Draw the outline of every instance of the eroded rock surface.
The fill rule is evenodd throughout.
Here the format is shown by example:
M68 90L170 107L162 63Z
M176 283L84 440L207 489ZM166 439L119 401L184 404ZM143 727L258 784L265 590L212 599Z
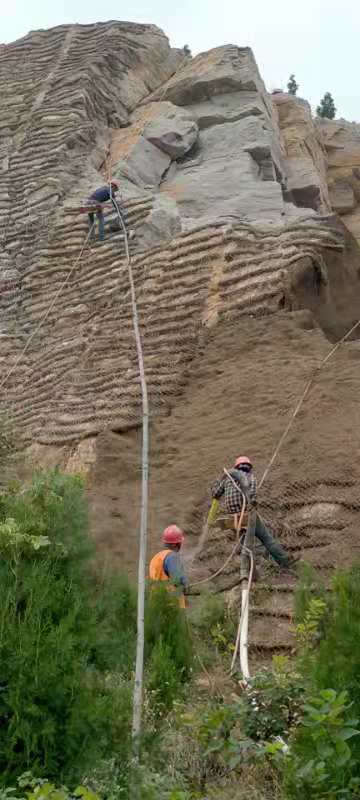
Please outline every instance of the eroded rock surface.
M327 155L329 189L332 206L336 212L342 215L346 225L360 243L360 124L347 122L343 120L321 120L320 124Z
M136 531L139 517L141 396L124 241L111 209L105 212L108 232L104 242L87 240L88 218L77 211L92 191L113 176L119 179L129 227L135 230L131 253L150 402L151 434L150 471L150 544L156 548L160 527L175 519L189 531L189 568L209 576L233 545L220 530L200 554L196 549L208 498L207 485L222 464L230 464L240 446L254 457L258 469L264 468L306 383L328 353L329 341L341 338L357 319L360 297L359 247L349 230L360 238L359 205L360 125L313 120L307 102L284 94L268 95L251 50L230 44L189 59L169 46L166 36L154 26L111 22L86 26L76 25L35 32L16 43L0 47L0 168L2 187L0 202L0 370L6 381L0 391L0 400L35 460L83 473L90 478L91 520L96 541L131 570L137 557ZM359 346L354 342L338 353L318 391L312 392L262 493L263 510L289 549L304 554L326 573L334 563L347 563L358 549L358 443ZM286 647L289 642L289 597L280 602L273 573L270 604L257 608L260 619L255 632L260 647ZM221 590L238 582L238 563L235 558L214 588ZM265 616L279 618L275 638ZM343 548L338 547L335 536L341 532Z
M322 212L328 211L331 207L328 191L326 169L326 156L323 139L317 121L312 118L310 105L304 100L285 93L277 93L273 95L273 101L278 109L280 127L286 149L287 161L287 198L298 206L304 206Z
M156 27L126 23L104 23L90 26L66 26L34 33L0 51L0 71L5 91L0 110L0 141L3 190L0 211L2 243L0 308L1 312L0 360L3 371L14 368L3 399L15 413L16 423L27 438L49 444L75 442L108 428L119 431L139 423L141 402L123 238L109 211L112 232L103 242L86 243L87 216L72 213L94 188L108 179L109 170L120 182L129 225L137 231L131 246L141 322L144 332L145 363L153 414L166 414L184 382L188 365L200 342L201 325L216 325L223 317L270 314L280 309L310 308L327 331L342 331L353 311L342 307L335 275L349 255L342 231L331 219L325 220L316 212L330 210L325 179L325 153L319 129L304 102L281 94L272 99L267 93L251 50L228 45L190 59L171 49L165 36ZM346 276L352 296L356 299L358 275L352 259Z

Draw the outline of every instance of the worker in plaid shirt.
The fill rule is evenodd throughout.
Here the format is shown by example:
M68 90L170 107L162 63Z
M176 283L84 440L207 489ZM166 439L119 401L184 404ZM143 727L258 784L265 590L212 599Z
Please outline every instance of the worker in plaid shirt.
M246 511L257 506L257 482L250 459L246 456L241 456L237 458L233 469L229 470L230 477L226 474L212 485L211 490L212 497L221 501L226 512L236 516L235 525L237 527L237 517L241 513L243 504L243 494L246 501ZM273 536L269 528L267 528L258 514L256 514L255 535L278 564L283 567L288 568L292 565L285 550Z

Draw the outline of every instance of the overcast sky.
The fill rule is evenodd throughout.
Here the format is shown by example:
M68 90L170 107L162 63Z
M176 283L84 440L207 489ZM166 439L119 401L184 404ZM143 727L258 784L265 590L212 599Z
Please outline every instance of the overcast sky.
M31 30L67 23L86 23L110 20L127 20L157 24L167 33L173 46L189 45L193 54L220 45L230 43L253 48L261 72L268 89L285 87L290 73L294 72L300 86L299 95L306 97L314 107L326 91L332 92L340 116L360 122L360 78L359 74L360 26L360 5L359 0L251 0L143 0L44 0L11 0L1 18L0 42L9 42L21 37Z

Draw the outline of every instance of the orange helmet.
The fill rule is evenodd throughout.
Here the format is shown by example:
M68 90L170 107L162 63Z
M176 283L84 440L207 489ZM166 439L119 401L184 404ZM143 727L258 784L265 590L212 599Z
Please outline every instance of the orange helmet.
M249 458L246 456L238 456L236 460L234 466L236 468L241 468L241 466L247 466L251 469L253 465Z
M184 535L181 529L177 525L173 524L165 528L162 535L162 541L167 544L183 544L184 540Z

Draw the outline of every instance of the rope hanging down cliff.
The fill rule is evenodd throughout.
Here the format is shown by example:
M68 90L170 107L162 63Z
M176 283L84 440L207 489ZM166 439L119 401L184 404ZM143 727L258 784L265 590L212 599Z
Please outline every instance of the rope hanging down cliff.
M84 250L91 236L93 225L89 230L85 238L79 253L72 267L60 287L54 295L48 308L33 331L29 336L23 348L14 362L0 382L0 391L1 391L21 361L28 349L31 342L39 332L52 310L57 300L62 293L66 285L75 271L76 268L82 256Z

